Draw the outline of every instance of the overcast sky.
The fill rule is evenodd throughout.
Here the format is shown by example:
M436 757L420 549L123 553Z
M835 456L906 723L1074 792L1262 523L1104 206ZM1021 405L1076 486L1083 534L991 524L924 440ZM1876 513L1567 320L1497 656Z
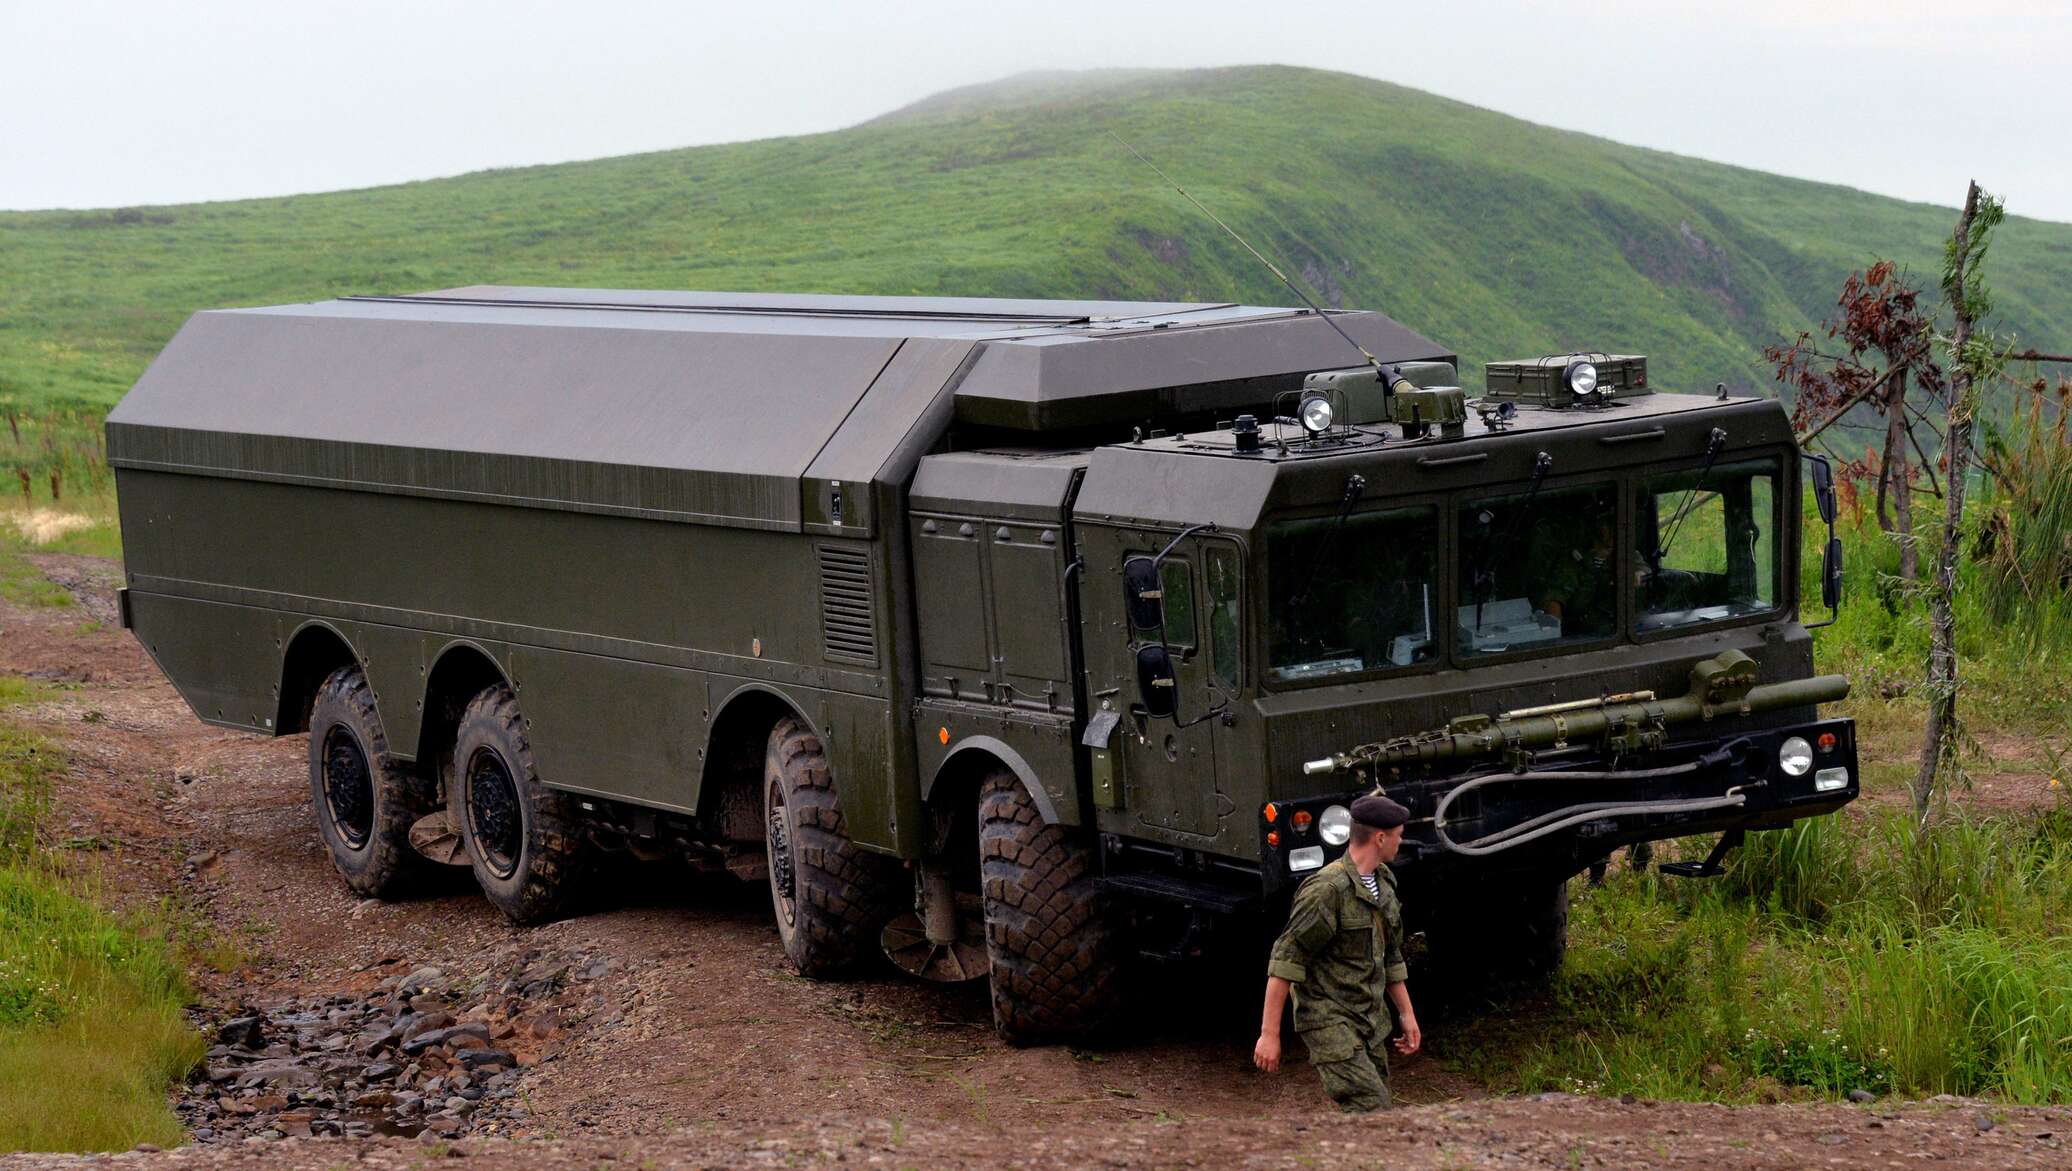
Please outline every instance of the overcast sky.
M1584 2L1335 0L960 4L939 0L857 3L480 0L0 0L0 208L89 207L233 198L365 186L474 170L840 128L937 91L1032 69L1285 63L1353 72L1407 84L1539 122L1651 147L1954 206L1973 175L2017 213L2072 222L2072 0L1603 0Z

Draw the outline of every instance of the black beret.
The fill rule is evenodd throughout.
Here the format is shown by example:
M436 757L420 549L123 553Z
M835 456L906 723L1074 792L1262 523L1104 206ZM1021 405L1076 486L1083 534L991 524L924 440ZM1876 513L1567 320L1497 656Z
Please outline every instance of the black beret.
M1382 830L1391 829L1404 825L1409 817L1409 811L1402 805L1386 797L1377 794L1360 797L1353 802L1350 808L1352 819L1359 824Z

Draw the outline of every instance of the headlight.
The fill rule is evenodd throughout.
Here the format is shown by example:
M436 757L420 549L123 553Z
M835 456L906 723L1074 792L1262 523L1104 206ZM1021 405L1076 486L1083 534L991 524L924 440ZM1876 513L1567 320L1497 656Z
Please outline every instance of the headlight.
M1803 737L1793 736L1783 741L1779 748L1779 764L1785 773L1794 777L1804 776L1813 766L1813 748Z
M1344 844L1349 838L1352 819L1348 806L1334 804L1325 809L1318 820L1318 835L1325 843L1335 846Z
M1304 399L1299 405L1298 416L1301 426L1311 434L1321 433L1329 429L1332 423L1334 413L1329 399L1322 396L1313 396Z
M1324 856L1322 847L1312 846L1291 851L1288 857L1288 864L1291 872L1300 872L1319 869L1324 865Z
M1586 361L1574 361L1565 368L1564 377L1571 392L1579 398L1589 398L1598 391L1598 372L1594 364Z

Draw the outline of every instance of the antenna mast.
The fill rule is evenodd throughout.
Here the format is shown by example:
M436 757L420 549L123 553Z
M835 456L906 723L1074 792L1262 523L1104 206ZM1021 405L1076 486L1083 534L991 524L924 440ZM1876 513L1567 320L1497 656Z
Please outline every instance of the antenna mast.
M1360 353L1368 364L1379 370L1385 369L1381 362L1354 339L1322 308L1266 257L1155 164L1113 130L1108 128L1107 133L1259 261L1285 286L1298 297L1348 343ZM1384 378L1385 388L1389 380Z

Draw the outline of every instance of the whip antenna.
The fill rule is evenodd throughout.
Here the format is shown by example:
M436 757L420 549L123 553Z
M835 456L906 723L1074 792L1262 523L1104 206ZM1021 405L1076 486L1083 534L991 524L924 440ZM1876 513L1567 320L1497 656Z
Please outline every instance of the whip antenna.
M1361 353L1367 362L1379 371L1384 365L1345 331L1334 319L1266 257L1155 164L1110 128L1108 134L1253 256L1348 343Z

